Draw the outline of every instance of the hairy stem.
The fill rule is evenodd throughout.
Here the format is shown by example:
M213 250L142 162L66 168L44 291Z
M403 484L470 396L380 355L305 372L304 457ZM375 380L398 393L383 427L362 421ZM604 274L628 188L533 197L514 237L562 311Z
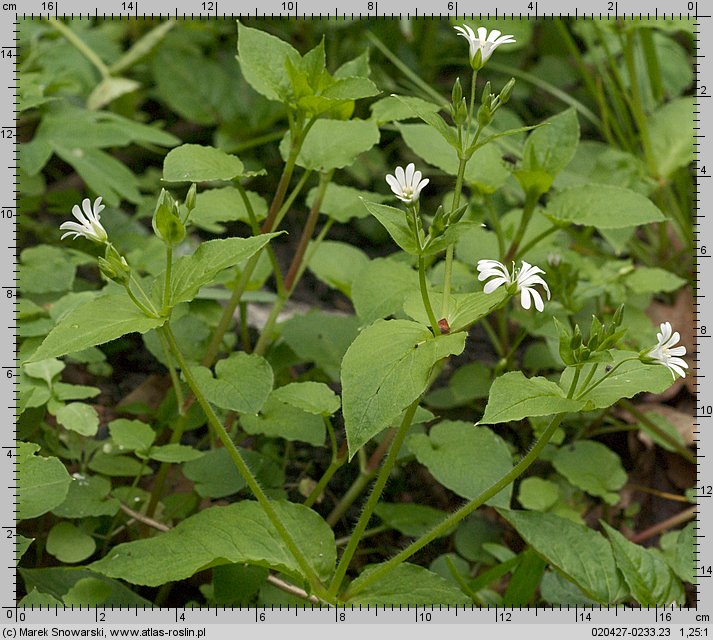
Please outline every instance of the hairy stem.
M348 591L340 598L345 601L353 597L370 585L376 582L431 542L445 533L469 515L488 500L496 495L521 475L535 461L558 427L564 415L559 414L552 419L550 424L527 454L509 472L474 499L456 511L428 533L418 539L390 560L376 568L369 576L362 580L358 588L352 591Z

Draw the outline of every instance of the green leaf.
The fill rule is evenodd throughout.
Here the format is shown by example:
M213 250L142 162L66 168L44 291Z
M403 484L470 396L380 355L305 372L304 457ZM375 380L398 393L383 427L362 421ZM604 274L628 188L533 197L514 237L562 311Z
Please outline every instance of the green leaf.
M661 393L671 386L673 380L670 372L666 367L656 364L642 364L638 358L638 353L625 351L613 351L613 361L608 365L598 365L598 371L592 380L595 381L606 374L606 366L613 368L625 360L630 360L619 366L602 382L584 396L581 400L586 401L586 410L609 407L622 398L629 398L641 392ZM569 388L574 373L572 368L569 367L563 371L559 384L564 388Z
M261 433L270 437L277 437L292 441L306 442L315 446L323 446L325 438L325 425L323 420L320 416L279 400L277 390L268 399L259 415L246 414L241 417L241 425L246 432L251 434Z
M696 571L697 573L697 563L695 541L698 529L696 523L690 523L679 532L676 541L675 550L672 557L667 559L675 573L684 581L693 584L697 584Z
M503 287L489 294L481 292L454 295L455 304L455 308L449 311L449 322L452 331L458 331L469 327L476 322L487 316L491 311L501 304L507 295Z
M70 523L66 522L60 522L52 527L48 535L46 547L48 553L64 563L75 563L83 561L92 555L96 548L96 544L93 538Z
M62 248L45 245L23 249L20 255L19 282L20 289L26 293L40 293L63 292L71 289L74 281L76 265L67 259L67 254Z
M108 598L112 595L112 587L97 577L89 577L78 580L72 588L63 597L64 606L77 606L98 607L104 604Z
M686 599L683 587L664 560L653 552L628 540L620 533L604 522L600 522L610 541L616 562L635 600L644 607L663 606L674 604L683 605Z
M271 393L273 384L273 372L268 362L263 358L256 355L240 352L231 354L228 358L218 361L215 367L216 371L216 379L206 367L192 367L191 371L196 378L207 399L212 403L221 408L238 412L254 414L258 413Z
M596 600L586 596L578 586L556 571L546 571L540 585L540 592L544 601L552 605L587 606L597 605Z
M510 511L501 510L501 514L535 550L553 566L581 589L586 596L603 604L614 604L625 598L628 592L616 565L612 549L608 541L600 534L586 527L549 513Z
M448 516L445 512L425 505L401 503L389 503L379 502L375 509L375 514L389 527L398 531L404 535L411 537L418 537L426 534L443 521ZM449 531L441 535L449 535Z
M339 397L324 383L309 381L291 383L276 389L272 392L271 398L300 409L308 413L327 417L337 412L341 405Z
M61 504L66 498L69 486L72 480L61 461L55 457L42 457L34 454L39 450L39 446L33 443L17 442L17 464L18 498L17 519L22 520L37 517L51 510Z
M611 185L590 184L577 187L565 189L553 195L548 202L545 214L554 220L603 229L614 229L663 221L665 217L655 204L646 197L628 189Z
M37 378L45 381L48 387L54 387L53 383L56 376L63 371L65 367L65 362L52 358L49 359L23 365L24 372L29 376L33 378Z
M347 603L354 606L365 605L382 607L391 605L402 606L430 607L436 605L460 605L471 604L470 598L451 582L422 567L403 562L375 583L367 587L355 596L347 599ZM350 590L356 590L359 586L379 565L375 565L367 569L351 583Z
M425 391L433 366L442 358L463 352L466 334L462 333L434 337L428 329L417 323L404 320L379 320L361 332L345 354L342 366L343 411L350 458L371 438L392 424L408 406Z
M226 449L221 448L205 452L203 456L194 460L186 462L182 467L183 474L195 483L195 491L199 496L207 498L223 498L237 493L246 487L245 481L236 469L235 465ZM249 468L259 481L262 487L269 491L281 487L284 482L284 473L281 468L274 460L254 451L238 448Z
M522 506L529 510L536 511L546 511L552 507L560 499L560 490L557 484L551 481L532 476L524 479L520 484L517 499Z
M356 100L377 95L381 92L376 85L368 78L355 76L345 76L338 79L324 90L321 95L324 97L336 100Z
M223 233L227 229L220 223L238 220L245 222L250 222L248 211L238 189L229 186L224 188L208 189L197 194L195 208L191 211L189 221L197 227L216 233ZM247 191L248 200L251 205L257 221L264 219L267 213L267 202L255 192Z
M194 144L185 144L171 150L164 159L163 172L163 180L169 182L194 182L227 181L240 177L244 170L244 165L237 156L231 155L213 147Z
M271 233L248 238L233 238L214 240L201 243L197 250L190 256L181 257L173 263L171 282L171 305L175 306L181 302L188 302L196 296L200 288L210 283L218 273L231 266L235 266L251 257L265 246L269 241L281 233ZM165 271L156 280L152 288L152 294L156 301L161 300Z
M77 519L81 518L105 516L113 516L118 512L120 504L117 499L109 496L112 487L110 481L102 477L76 473L72 477L66 498L60 505L53 508L51 512L60 517Z
M526 378L522 372L517 371L507 373L499 377L493 382L484 415L478 424L492 424L520 420L528 417L545 416L565 412L573 412L581 410L586 405L584 401L567 398L565 393L558 385L542 377Z
M348 243L333 241L323 241L318 247L309 260L309 268L317 278L329 286L340 291L349 297L351 296L351 285L357 273L368 264L369 259L365 253L356 247Z
M176 443L152 447L148 454L150 458L161 462L176 463L181 463L199 459L203 457L204 453L189 446Z
M156 434L150 425L138 420L119 419L111 421L108 425L109 432L114 443L123 451L138 451L144 453L148 451L156 438Z
M531 604L536 591L540 584L546 565L545 561L529 548L520 554L520 560L511 577L503 597L502 607L522 607Z
M271 100L283 101L287 99L290 84L286 64L288 60L294 65L299 65L301 59L299 53L290 45L286 42L261 30L248 27L238 21L238 57L242 73L248 83L259 93Z
M677 290L685 284L686 280L667 270L656 267L647 267L639 266L629 275L624 280L627 287L636 293L659 293L664 292L668 293Z
M389 198L381 194L365 191L342 185L330 183L327 188L319 211L341 223L345 223L354 218L362 218L367 217L369 212L364 206L363 201L379 203ZM319 187L314 187L309 192L306 199L306 204L311 208Z
M285 322L281 327L282 337L290 348L304 361L313 363L333 380L339 380L342 359L349 346L357 336L361 322L354 316L342 316L316 310L312 310L304 315L297 315Z
M165 318L150 318L140 311L126 293L100 296L74 309L63 317L27 362L35 362L80 351L93 346L103 344L132 332L144 333L165 323Z
M449 380L447 386L433 390L426 396L425 404L436 409L449 409L467 405L477 399L487 398L491 383L491 374L490 369L480 362L471 362L460 367L455 371Z
M401 311L407 297L411 291L419 291L418 273L404 262L388 258L378 258L371 261L356 275L352 284L352 301L357 314L363 324L368 324L377 320Z
M93 457L89 464L89 469L97 473L108 476L131 477L139 475L150 475L154 472L142 464L134 458L123 455L113 455L107 454L100 450Z
M80 582L90 578L100 581L109 587L110 594L105 598L102 604L106 606L142 607L146 606L151 607L152 603L129 589L117 581L109 579L85 569L76 568L52 567L54 568L30 569L19 568L19 571L24 581L27 590L36 589L53 597L61 599Z
M370 105L371 116L380 126L387 123L419 117L419 114L436 113L442 108L438 105L424 100L420 98L408 96L394 96L393 95L384 98Z
M415 434L410 436L407 443L409 449L440 483L464 498L471 500L477 497L512 469L512 456L507 444L489 429L461 421L443 421L431 428L429 434ZM509 507L512 489L512 484L486 502L493 506Z
M17 564L35 539L36 538L27 538L20 534L16 534L15 539L15 559Z
M121 77L107 77L98 84L87 99L87 108L90 110L98 110L121 96L134 91L140 88L141 84L137 81Z
M536 129L529 135L523 149L523 167L524 171L533 170L543 170L553 178L567 166L574 156L579 142L580 130L576 110L572 107L546 120L545 126Z
M115 74L120 73L134 65L152 51L164 38L169 31L179 23L176 21L168 20L159 24L136 40L128 50L115 62L111 65L110 69L111 73Z
M398 246L411 255L421 255L421 250L417 243L413 232L409 226L407 220L408 212L390 206L372 202L362 201L367 210L378 219Z
M19 607L26 607L31 608L35 606L40 607L64 607L63 603L52 596L33 589L22 598L18 604Z
M188 518L169 531L147 539L117 545L102 559L89 565L91 569L107 576L122 579L132 584L154 586L185 579L206 568L228 563L246 563L268 567L285 573L297 579L304 578L296 561L258 503L251 501L244 501L225 507L213 507ZM327 579L334 570L336 551L334 536L329 526L312 510L297 504L274 500L273 507L303 553L321 578Z
M648 126L651 143L651 152L657 176L666 179L670 178L675 171L690 164L695 159L694 114L696 109L694 97L685 97L673 100L661 107L650 116Z
M458 172L459 162L456 151L445 141L437 131L427 124L396 124L404 140L414 153L430 164L444 171L452 176L456 176ZM466 183L475 186L484 193L492 193L502 186L511 174L503 165L500 152L496 145L489 145L477 150L468 162L464 173Z
M601 497L608 503L614 505L619 499L618 491L625 485L628 477L622 466L619 456L604 445L596 441L583 440L560 448L552 459L552 463L556 470L573 485L585 491L591 495Z
M370 149L379 142L380 136L379 129L373 121L367 120L341 120L321 119L316 121L306 136L297 159L298 166L308 169L323 172L346 167L352 165L358 156ZM289 149L289 134L287 134L280 145L280 150L285 160Z
M95 409L90 405L83 403L70 403L60 408L56 413L57 422L67 430L74 431L84 436L93 436L97 433L99 425L99 417Z

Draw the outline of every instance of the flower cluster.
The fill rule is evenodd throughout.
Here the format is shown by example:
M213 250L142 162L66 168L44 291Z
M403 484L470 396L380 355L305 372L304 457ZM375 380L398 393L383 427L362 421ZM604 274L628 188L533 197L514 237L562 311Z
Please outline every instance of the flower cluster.
M77 204L72 207L72 213L78 222L69 221L65 222L60 225L60 230L67 230L67 232L61 236L61 239L73 235L75 239L79 237L84 237L100 244L106 244L108 240L108 236L106 231L100 222L100 212L105 208L102 202L102 197L98 197L93 203L86 197L82 202L82 209Z
M550 297L550 291L548 286L539 274L545 274L543 270L524 261L520 269L516 269L514 262L510 273L503 264L495 260L480 260L476 266L479 273L478 280L483 281L496 276L484 285L484 292L488 295L504 284L511 293L521 292L520 302L524 309L530 309L533 300L537 310L541 312L544 310L544 302L540 293L535 289L535 285L541 285L546 292L548 301Z
M393 192L400 200L408 205L415 204L418 200L422 189L429 183L429 179L422 179L422 172L416 171L414 163L407 164L405 172L401 166L397 166L395 170L395 176L390 174L386 175L386 180Z

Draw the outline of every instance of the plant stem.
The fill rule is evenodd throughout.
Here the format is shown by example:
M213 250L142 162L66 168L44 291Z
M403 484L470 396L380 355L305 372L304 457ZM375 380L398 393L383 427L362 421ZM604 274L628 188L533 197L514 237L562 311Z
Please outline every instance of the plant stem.
M581 366L577 366L574 373L567 395L567 398L570 399L574 396L581 373Z
M146 315L149 317L157 318L160 316L147 308L142 302L140 302L131 289L129 283L125 283L124 286L127 293L136 306Z
M398 453L405 439L416 411L419 405L420 396L411 403L405 413L400 426L392 443L388 454L379 472L376 482L358 521L352 533L348 544L338 564L336 571L329 588L329 594L335 597L348 570L349 565L365 531L397 459Z
M697 464L696 456L683 446L678 441L657 425L633 404L628 399L623 398L619 400L619 404L629 412L633 416L639 420L647 429L666 442L675 449L677 453L693 464Z
M288 299L294 291L306 252L313 234L327 187L331 179L333 171L321 174L317 193L301 235L298 246L295 252L284 282L284 291L276 298L267 321L262 330L254 351L258 355L264 355L273 334L274 326L280 313Z
M550 424L527 454L509 472L474 499L459 509L429 532L412 543L405 549L390 560L378 566L369 576L362 580L358 588L352 592L348 591L340 598L345 601L356 595L370 585L384 577L388 573L432 541L441 536L491 498L496 495L521 475L537 458L556 430L565 414L558 414L552 420Z
M514 261L523 256L541 241L545 238L559 230L560 227L553 225L553 226L537 235L523 246L523 247L517 250L513 257Z
M335 506L327 517L326 522L333 528L344 514L364 490L376 473L375 469L370 471L365 470L361 470L359 475L339 501Z
M613 367L598 380L588 388L586 387L577 395L576 399L580 399L588 393L598 386L614 373L618 368L627 362L640 360L637 358L632 358L634 357L623 360Z
M527 191L522 215L519 226L504 259L504 263L510 262L515 256L518 250L534 212L537 202L539 196L536 191Z
M70 29L63 22L51 17L45 18L49 24L66 38L89 62L93 64L100 73L103 79L109 78L111 74L109 69L94 51L87 45Z
M671 528L688 521L694 518L698 508L697 506L693 506L670 518L632 536L629 539L633 542L638 544Z
M418 262L419 280L420 290L423 303L434 335L440 335L441 331L436 318L435 317L430 300L426 281L425 270L425 262L422 256L419 256Z
M183 404L185 400L181 384L173 363L169 347L163 332L157 331L166 360L166 366L168 370L174 390L179 416L182 416L184 412Z
M164 314L168 312L170 303L171 281L172 271L172 264L173 248L171 244L166 244L166 273L164 281L163 302L163 312Z
M229 454L233 462L275 529L297 562L315 594L324 598L327 594L319 578L290 533L281 520L274 508L270 500L264 492L234 443L220 422L201 390L191 372L176 342L169 325L160 328L164 333L170 348L180 367L187 382L205 414L209 424Z

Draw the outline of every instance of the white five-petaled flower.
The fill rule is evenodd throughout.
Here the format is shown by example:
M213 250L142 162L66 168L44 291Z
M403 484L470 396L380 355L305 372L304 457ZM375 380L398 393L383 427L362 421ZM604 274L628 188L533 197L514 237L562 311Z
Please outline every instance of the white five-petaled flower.
M676 378L676 373L685 378L685 373L684 369L688 369L688 365L680 356L686 355L686 350L685 346L673 346L680 341L680 334L673 331L671 324L668 321L660 324L660 333L657 333L658 344L646 353L646 357L650 358L667 367L671 372L674 379Z
M487 295L503 285L511 289L515 284L515 292L521 292L520 302L524 309L529 309L533 299L536 309L541 312L544 310L544 303L541 294L535 289L535 285L542 285L547 294L547 299L550 300L550 291L546 283L538 274L545 274L543 270L524 261L520 269L516 269L514 263L510 273L502 263L496 260L480 260L476 266L479 273L478 280L483 281L496 276L484 285L484 291Z
M465 24L461 26L454 27L459 34L467 39L469 43L469 51L471 63L473 62L479 49L481 53L481 66L485 64L497 47L503 44L517 42L512 35L501 35L500 30L493 30L488 34L487 29L483 27L478 28L478 35L476 35L471 27Z
M386 175L386 180L395 195L403 202L407 204L412 204L418 201L421 190L429 183L429 179L422 179L422 172L416 171L414 163L407 164L406 171L398 165L395 170L395 176L390 174Z
M106 231L100 222L100 213L105 207L101 202L103 197L98 197L92 205L91 201L86 197L82 202L82 209L77 205L73 205L72 212L78 222L69 221L65 222L60 225L60 230L67 230L67 232L61 236L61 239L73 235L75 239L81 236L101 244L105 244L108 240L108 236Z

